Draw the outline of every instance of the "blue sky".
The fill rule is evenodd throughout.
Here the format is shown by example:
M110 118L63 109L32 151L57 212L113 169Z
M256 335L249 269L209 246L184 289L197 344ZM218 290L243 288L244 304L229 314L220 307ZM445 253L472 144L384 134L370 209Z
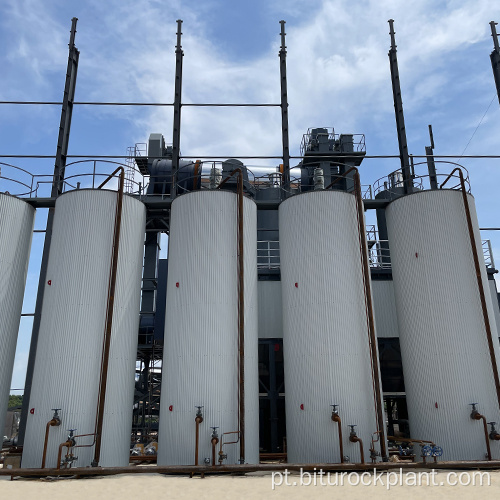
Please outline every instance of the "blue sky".
M429 144L427 124L433 124L436 154L460 155L470 142L464 154L500 154L500 113L489 58L493 46L488 22L500 19L500 5L494 0L461 1L333 0L254 0L152 1L140 0L0 0L0 68L0 100L61 100L67 61L67 46L72 16L79 17L76 44L80 51L76 100L81 101L138 101L173 102L176 19L183 18L184 79L183 96L184 102L279 102L279 20L286 20L291 155L298 155L301 138L309 126L333 126L338 133L365 133L368 155L398 154L388 56L390 42L387 19L394 18L409 151L414 154L425 154L424 147ZM235 157L246 155L279 155L281 151L280 108L253 109L183 108L181 151L185 156L208 155ZM124 155L127 147L146 140L151 132L162 132L170 143L173 116L170 108L125 108L77 107L74 112L69 154ZM2 106L0 116L0 154L55 154L60 113L59 107ZM481 227L500 227L499 210L500 160L464 159L456 160L469 170ZM21 323L12 387L22 389L31 333L31 318ZM33 312L43 234L33 235L33 246L23 312ZM361 167L362 184L369 184L399 167L398 160L366 160ZM33 173L52 173L53 160L9 160ZM500 234L484 233L483 238L492 238L494 255L500 264ZM43 228L46 214L40 210L35 227ZM275 166L278 160L247 163ZM471 140L472 135L490 104L488 112ZM451 169L438 166L438 171L445 174Z

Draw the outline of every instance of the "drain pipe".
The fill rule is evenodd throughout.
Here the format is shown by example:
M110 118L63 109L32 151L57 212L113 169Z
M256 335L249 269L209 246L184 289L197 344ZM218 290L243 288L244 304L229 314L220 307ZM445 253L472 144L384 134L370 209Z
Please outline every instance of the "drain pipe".
M70 449L76 445L75 436L74 438L73 432L77 429L71 429L70 428L69 433L67 440L59 445L57 463L57 469L61 469L61 462L62 450L65 446L67 449L67 453L66 457L68 460ZM72 459L76 461L77 457Z
M351 425L350 423L349 427L351 428L349 439L349 441L355 443L359 443L360 449L361 460L361 464L365 464L364 456L363 443L361 439L357 436L355 429L356 425Z
M223 444L235 444L239 442L240 440L241 435L239 431L231 431L229 432L224 433L221 435L220 444L219 455L218 462L219 460L219 465L222 465L223 460L227 459L227 454L223 454ZM229 435L232 434L237 434L238 436L237 440L235 441L223 442L224 438L224 435Z
M203 421L203 416L201 410L204 406L196 406L197 410L196 417L195 416L196 430L195 451L195 466L199 465L199 426Z
M46 427L43 452L41 469L45 468L47 449L48 443L49 431L51 426L58 426L62 423L61 422L58 412L62 409L58 408L59 409L51 409L55 412L51 420L47 422Z
M119 181L119 185L113 241L113 253L112 257L110 279L108 293L108 300L106 318L106 325L103 343L103 351L101 363L101 375L98 399L98 408L96 418L96 440L94 454L94 458L92 465L97 467L99 465L101 448L102 432L106 394L107 377L113 319L114 299L116 283L120 236L125 175L123 167L119 167L97 188L101 189L116 173L120 172Z
M344 460L343 443L342 434L341 419L337 409L339 405L329 405L332 406L332 412L331 419L332 421L337 423L338 425L339 446L340 452L340 462L344 464Z
M217 431L218 427L211 427L213 431L212 434L211 438L212 454L212 466L216 466L216 447L219 442L218 434Z
M240 447L240 464L245 464L245 397L244 364L244 280L244 249L243 200L244 196L243 191L243 173L241 168L235 168L219 185L217 189L219 189L234 175L238 175L237 180L237 191L238 203L237 216L238 224L237 228L238 252L238 348L239 356L238 360L239 368L238 395L239 393L238 416L238 427Z
M476 420L482 420L483 422L484 431L487 450L487 453L488 461L492 460L491 450L489 440L489 436L486 418L484 415L480 414L476 407L477 403L471 403L470 406L472 406L472 410L470 416L471 419Z

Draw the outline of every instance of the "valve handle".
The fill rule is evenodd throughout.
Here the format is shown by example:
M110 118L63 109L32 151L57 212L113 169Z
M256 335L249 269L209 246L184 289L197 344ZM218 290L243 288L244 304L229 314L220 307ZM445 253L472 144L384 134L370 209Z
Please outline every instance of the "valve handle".
M432 448L432 456L437 457L439 457L443 455L443 450L440 446L436 446Z
M423 445L421 452L422 450L422 456L429 457L427 456L431 456L433 450L432 449L429 445L425 445L424 447Z

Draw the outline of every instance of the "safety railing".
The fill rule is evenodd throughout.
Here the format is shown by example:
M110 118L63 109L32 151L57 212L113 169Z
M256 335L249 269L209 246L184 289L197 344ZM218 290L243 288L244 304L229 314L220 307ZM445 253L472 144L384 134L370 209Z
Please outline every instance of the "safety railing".
M491 241L489 239L485 240L482 240L482 247L485 264L487 268L496 269L495 266L492 249L491 245Z
M377 180L373 184L373 196L376 196L379 192L385 191L392 196L400 196L404 187L402 170L397 170ZM431 178L428 173L420 175L415 174L415 167L427 166L427 162L418 162L411 165L413 190L427 190L431 189ZM449 161L442 161L436 160L435 164L439 165L445 164L447 168L452 167L451 170L457 167L461 168L465 175L464 179L468 194L470 191L470 181L468 172L464 167L457 163ZM448 182L446 189L460 189L460 181L458 173L453 175L451 181ZM439 180L443 181L448 177L448 173L436 173L436 177L437 185L439 186Z
M300 147L300 154L301 156L310 151L314 151L314 148L323 142L325 143L329 143L329 151L347 154L354 153L366 152L365 134L336 134L332 127L315 127L315 130L326 130L326 132L313 132L312 128L308 129L307 133L303 135ZM349 140L346 138L352 138Z
M371 268L382 269L390 269L391 267L390 252L388 242L387 240L376 240L371 246L368 250L369 256L369 263Z
M280 269L280 258L279 241L265 240L258 240L257 243L257 269Z

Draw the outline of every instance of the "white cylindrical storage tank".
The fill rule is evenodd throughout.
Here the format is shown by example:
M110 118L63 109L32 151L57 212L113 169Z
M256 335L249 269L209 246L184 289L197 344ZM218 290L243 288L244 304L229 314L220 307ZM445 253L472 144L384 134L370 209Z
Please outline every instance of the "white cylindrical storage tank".
M482 422L471 420L469 403L479 403L478 409L490 421L500 422L500 415L487 340L462 192L453 190L418 192L395 200L386 208L386 215L400 337L400 341L411 436L416 439L432 440L444 449L442 460L481 460L485 458L486 446ZM496 356L499 361L498 339L481 245L481 241L473 196L468 195L471 216ZM493 456L500 459L500 442L490 441Z
M364 286L355 195L340 191L315 191L291 197L280 205L279 216L283 313L283 350L285 367L286 415L288 461L292 463L329 463L341 462L337 424L331 421L331 404L337 404L342 422L344 454L353 462L360 462L359 444L349 442L349 424L357 425L356 430L364 445L365 461L369 459L369 450L372 434L377 431L377 426Z
M0 434L3 440L3 434L12 374L13 370L17 339L20 320L30 252L35 210L25 202L12 196L0 193Z
M22 461L23 468L37 468L41 466L46 423L52 418L52 408L60 408L61 425L50 429L46 461L46 467L56 467L58 446L67 439L68 429L77 429L75 435L94 433L108 298L118 193L112 191L100 190L79 190L64 194L57 199L56 204L38 342ZM126 195L123 202L117 271L100 460L101 466L127 466L129 459L141 283L146 210L142 203ZM94 456L94 446L74 449L78 459L73 466L90 466ZM92 444L93 437L77 438L77 445Z
M209 190L195 192L178 197L172 205L169 243L166 316L160 411L158 465L191 465L195 463L195 405L202 405L204 419L199 428L199 464L211 456L211 426L218 427L219 439L221 433L238 431L238 381L239 377L238 332L238 274L237 217L238 195L227 191ZM256 205L251 199L244 198L244 340L245 360L244 364L245 422L245 463L259 463L258 358L258 337L256 231ZM237 464L240 456L239 444L229 444L223 448L228 457L224 464ZM224 436L224 441L235 441L237 435Z

